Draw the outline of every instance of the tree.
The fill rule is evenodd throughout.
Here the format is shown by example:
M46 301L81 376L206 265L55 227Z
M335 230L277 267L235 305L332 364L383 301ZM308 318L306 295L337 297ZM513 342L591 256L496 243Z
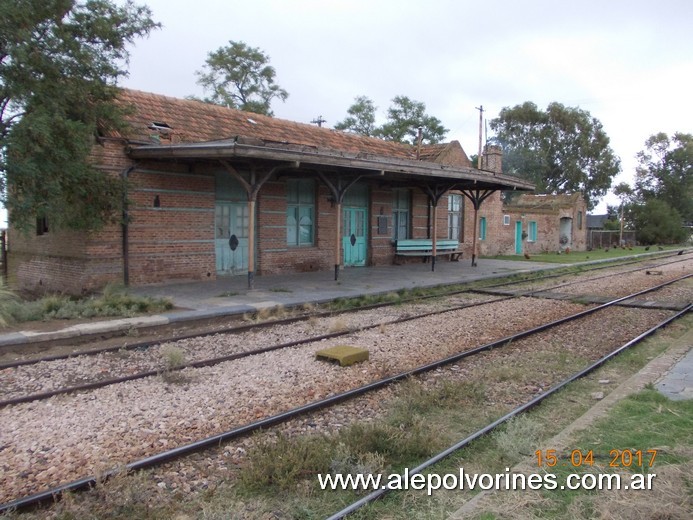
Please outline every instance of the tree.
M682 221L681 216L676 209L668 205L664 200L653 198L648 200L643 204L632 207L632 212L636 233L637 240L643 244L673 244L683 242L687 237L688 233L682 225Z
M443 140L448 130L442 124L440 120L425 113L425 103L412 100L405 96L397 96L392 100L392 104L388 111L388 121L379 128L375 130L374 135L384 139L403 143L416 144L418 137L418 129L422 127L422 142L429 144L434 144Z
M229 45L209 53L203 70L197 72L198 82L211 95L202 101L270 116L274 115L270 109L271 101L275 98L285 101L288 96L287 92L275 84L275 69L269 65L269 57L257 48L250 47L242 42L229 41Z
M642 203L655 198L663 201L676 210L685 222L693 222L693 138L692 134L676 133L670 138L666 133L659 133L649 137L645 143L645 149L637 154L638 164L636 171L636 194L638 201Z
M607 205L607 219L603 223L603 229L605 230L616 231L620 230L620 207L610 206L612 205Z
M365 96L358 96L347 112L349 115L342 121L336 124L334 129L351 132L366 136L372 136L376 130L375 123L375 116L376 108L372 100Z
M621 205L626 204L633 195L633 190L629 184L625 182L622 182L617 185L613 187L612 191L621 201Z
M128 2L118 6L107 0L4 0L0 5L0 167L2 173L3 202L8 209L13 226L22 229L33 227L36 217L47 217L52 228L94 229L117 218L123 196L120 181L93 166L88 159L99 128L118 128L122 126L122 112L114 103L117 80L127 74L125 67L129 54L126 48L136 37L145 36L159 25L152 21L150 9Z
M620 162L609 145L609 139L598 120L582 109L568 107L556 102L549 104L546 111L542 111L531 101L511 108L506 107L501 110L499 117L491 121L491 127L496 133L494 140L504 148L503 172L520 176L536 184L538 192L557 194L583 191L589 209L593 208L598 200L607 192L615 175L620 171Z
M621 201L619 209L618 220L620 234L619 239L619 244L623 245L623 232L625 225L625 213L627 202L633 196L633 191L629 184L625 182L621 182L611 190Z

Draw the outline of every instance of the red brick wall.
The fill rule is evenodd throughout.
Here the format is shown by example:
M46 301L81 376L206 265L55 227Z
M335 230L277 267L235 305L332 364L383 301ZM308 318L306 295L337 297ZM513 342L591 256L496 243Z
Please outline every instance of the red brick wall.
M94 160L112 175L121 175L127 171L130 183L128 236L129 252L129 280L132 285L152 284L176 281L216 279L214 234L215 180L214 174L218 167L172 162L137 163L135 170L123 152L123 142L107 141L95 147ZM113 225L90 235L51 232L42 236L19 236L11 229L9 240L11 282L18 287L79 293L96 289L110 281L121 282L123 278L122 229L120 225ZM286 236L287 177L281 175L264 183L257 200L257 245L256 272L261 275L333 269L335 259L336 209L330 201L330 190L316 179L314 245L307 247L287 246ZM372 181L369 185L369 208L368 265L388 265L393 262L392 217L393 188ZM416 187L411 190L410 233L411 238L429 238L433 228L426 194ZM502 223L499 194L495 194L482 204L479 215L487 217L487 240L480 245L483 254L492 254L491 243L503 234L497 229ZM464 199L463 247L471 254L472 205ZM447 197L443 196L436 211L438 238L447 238ZM387 229L381 234L378 217L386 217Z
M497 242L498 254L515 254L515 226L517 221L521 221L523 231L529 233L529 222L533 221L537 223L537 237L536 241L525 240L523 246L527 254L554 253L566 248L560 244L560 222L563 217L570 218L572 227L572 241L569 248L574 251L584 251L586 247L587 232L586 225L586 203L579 197L571 207L559 207L551 209L536 209L526 208L522 209L508 205L502 209L503 213L510 216L510 225L501 227L501 233ZM580 227L578 213L582 214L582 226Z
M286 222L287 194L285 177L278 180L268 181L262 188L258 196L258 241L259 245L257 274L273 274L327 270L334 267L335 228L336 222L334 209L328 199L329 189L316 181L314 236L314 246L287 246Z
M215 187L213 173L201 169L191 172L186 164L173 164L167 165L143 164L130 174L131 190L129 211L130 221L128 228L129 242L129 265L130 283L134 285L190 280L202 280L215 277L214 227ZM158 208L154 203L158 197Z

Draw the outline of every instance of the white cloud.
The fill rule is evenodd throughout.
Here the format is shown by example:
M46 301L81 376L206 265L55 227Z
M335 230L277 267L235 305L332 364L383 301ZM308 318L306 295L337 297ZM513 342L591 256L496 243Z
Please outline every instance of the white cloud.
M458 139L469 153L475 153L478 139L478 106L484 105L486 118L494 118L501 108L532 101L543 108L552 101L583 108L602 122L616 152L622 159L626 179L635 166L634 156L648 136L659 131L692 131L693 116L689 90L693 75L693 40L690 36L693 3L688 0L627 0L564 2L545 0L471 2L467 0L433 0L426 2L383 0L203 0L195 3L179 0L142 0L153 8L155 18L165 27L138 43L132 54L130 78L123 85L178 97L201 93L193 73L203 66L207 53L227 44L229 40L241 40L266 52L277 72L277 82L291 94L285 104L273 104L276 116L306 122L322 114L330 126L342 119L356 95L367 95L377 104L382 118L393 97L401 94L426 103L429 112L450 129L449 139Z

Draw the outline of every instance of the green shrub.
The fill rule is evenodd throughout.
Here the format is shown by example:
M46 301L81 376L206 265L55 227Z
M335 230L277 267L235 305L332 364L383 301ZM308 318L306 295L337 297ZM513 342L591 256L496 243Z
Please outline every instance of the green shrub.
M329 473L332 457L332 445L325 436L316 436L289 438L279 434L276 438L261 437L249 451L249 463L241 474L241 483L249 489L260 491L271 487L282 490L294 489L304 479L319 473Z
M161 312L173 308L172 303L166 299L136 296L129 293L123 286L109 285L104 290L102 295L78 299L56 294L48 295L33 301L20 300L16 295L4 287L0 287L0 327L5 327L12 323L57 319L79 319L99 317L130 317L147 313Z
M13 310L15 309L17 302L17 295L7 288L4 283L0 282L0 327L5 327L14 321L14 317Z

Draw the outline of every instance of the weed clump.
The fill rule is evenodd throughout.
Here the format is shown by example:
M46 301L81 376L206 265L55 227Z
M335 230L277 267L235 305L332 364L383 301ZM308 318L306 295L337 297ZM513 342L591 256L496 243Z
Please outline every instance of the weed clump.
M22 300L5 288L0 290L0 327L5 327L12 323L58 319L78 319L100 317L132 317L138 315L169 310L174 306L168 299L137 296L129 293L123 286L112 284L105 287L102 294L83 298L77 298L62 294L52 294L33 301Z
M185 365L186 359L184 350L173 345L163 345L160 350L165 370L175 370Z

